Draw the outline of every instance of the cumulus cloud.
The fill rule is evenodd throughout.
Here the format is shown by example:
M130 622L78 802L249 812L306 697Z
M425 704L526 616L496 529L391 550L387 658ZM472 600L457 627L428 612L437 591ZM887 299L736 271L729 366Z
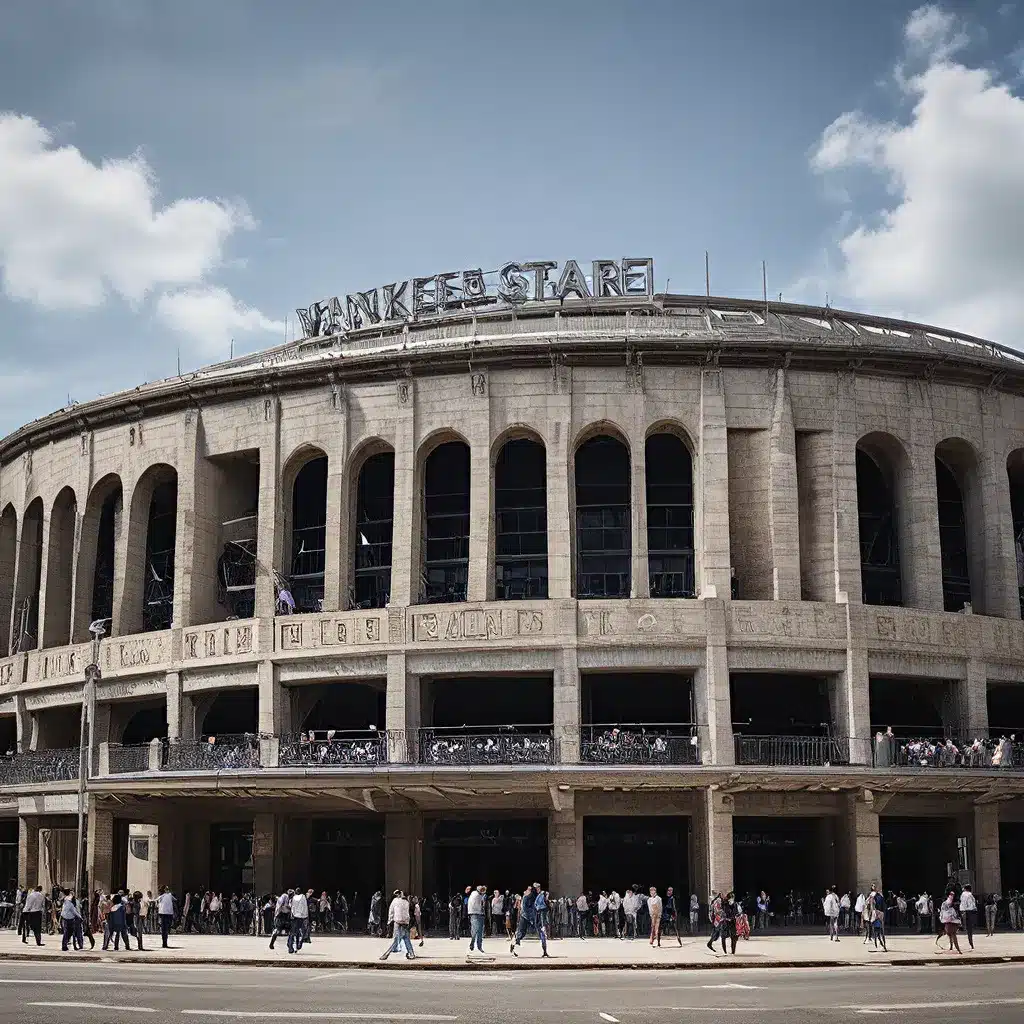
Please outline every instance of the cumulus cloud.
M934 6L915 10L906 26L907 59L915 70L897 76L909 102L906 117L892 121L875 119L859 111L844 112L824 130L810 158L814 171L832 178L855 169L866 170L886 185L885 199L853 208L853 219L839 236L842 268L832 290L872 309L918 318L1018 345L1024 344L1024 245L1024 174L1024 100L991 71L951 59L964 46L964 34L952 17Z
M157 314L168 326L192 339L203 354L212 359L225 358L229 351L231 338L259 332L275 332L281 336L286 328L283 322L269 319L257 309L245 305L238 301L223 287L188 289L162 295L157 304Z

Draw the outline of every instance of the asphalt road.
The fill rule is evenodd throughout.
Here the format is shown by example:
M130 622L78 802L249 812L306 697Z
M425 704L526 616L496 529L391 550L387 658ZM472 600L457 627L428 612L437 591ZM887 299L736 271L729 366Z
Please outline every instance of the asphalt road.
M370 970L348 971L254 967L152 967L111 964L49 964L0 962L0 1022L111 1024L140 1020L186 1024L229 1024L233 1021L366 1021L436 1024L528 1021L532 1024L650 1024L656 1021L764 1021L789 1023L830 1021L851 1022L880 1015L911 1022L954 1020L958 1023L1024 1021L1024 965L845 968L841 969L689 971L503 971L411 972Z

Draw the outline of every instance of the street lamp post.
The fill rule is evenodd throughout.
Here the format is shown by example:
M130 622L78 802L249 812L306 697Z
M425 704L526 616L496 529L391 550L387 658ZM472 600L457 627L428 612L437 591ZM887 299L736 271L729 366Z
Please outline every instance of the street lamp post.
M87 777L91 771L92 753L94 748L95 694L96 683L102 675L99 665L99 653L100 641L106 631L105 624L108 620L102 619L91 623L89 627L92 638L91 662L85 667L85 685L80 727L77 845L75 881L77 893L85 892L85 876L84 853L85 842L84 827Z

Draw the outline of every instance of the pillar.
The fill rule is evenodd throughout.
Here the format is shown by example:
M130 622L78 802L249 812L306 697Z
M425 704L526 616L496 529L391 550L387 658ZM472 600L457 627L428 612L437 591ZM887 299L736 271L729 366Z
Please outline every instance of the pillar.
M96 800L93 796L89 801L87 831L87 875L91 892L98 889L102 892L109 893L114 882L114 819L112 813L97 806Z
M47 582L50 571L51 544L49 542L52 511L44 507L40 528L40 572L38 589L34 595L37 603L36 638L36 648L45 649L46 598Z
M995 803L979 804L974 805L973 829L973 887L976 894L990 893L1002 893L999 826L999 805Z
M985 661L972 657L967 660L965 678L961 683L960 720L961 728L967 730L961 735L964 740L987 736L989 726L987 700L987 669Z
M183 900L184 872L185 865L184 850L187 829L184 824L177 822L160 821L157 835L159 887L167 886Z
M15 693L13 699L15 712L16 734L17 751L21 752L31 749L32 715L26 710L24 694Z
M706 906L710 901L711 892L725 893L733 889L733 821L734 799L731 794L724 794L716 788L701 790L693 820L694 872L694 886L701 904Z
M575 763L579 762L580 742L580 683L576 648L568 647L556 652L553 685L553 732L558 749L557 758L564 763Z
M646 449L645 422L642 418L645 413L643 403L639 400L634 403L635 422L629 438L630 454L631 556L630 597L644 599L650 598L649 567L649 556L646 496Z
M38 818L19 817L18 864L18 879L21 884L33 888L39 882L39 831Z
M405 652L396 652L387 655L387 668L385 725L388 733L390 763L415 763L421 710L418 675L408 675Z
M166 672L165 679L167 727L167 734L169 742L189 741L194 739L194 722L191 715L185 713L186 700L183 693L180 672Z
M395 457L392 562L390 605L405 606L412 604L419 596L419 544L415 533L419 528L415 481L416 474L415 386L411 378L400 379L396 388Z
M881 869L881 850L879 816L874 805L874 794L869 789L847 794L847 829L848 857L840 858L852 868L855 892L868 892L872 885L884 885Z
M862 594L856 468L856 444L858 436L854 376L848 372L839 372L837 382L833 421L832 450L832 511L834 571L834 601L861 604Z
M559 366L553 373L556 384L556 393L550 397L548 431L545 439L548 560L548 596L552 599L569 599L573 592L572 538L575 526L575 500L570 491L570 481L574 479L574 474L570 472L571 446L571 388L569 383L570 373L564 366Z
M213 468L205 458L206 445L200 410L194 408L185 410L182 455L177 471L177 495L174 570L173 623L177 628L211 620L210 609L216 606L216 546L219 536L216 495ZM212 562L214 577L204 579L203 574L208 562ZM148 528L143 525L143 536Z
M272 570L282 571L284 567L284 546L283 525L286 520L282 507L279 401L274 400L271 405L267 436L260 448L259 463L259 489L257 515L257 561L267 571L256 571L255 616L263 618L272 618L276 610L276 590ZM262 652L272 650L273 635L264 635L272 631L260 630L259 642Z
M845 669L829 679L830 704L834 733L841 740L848 739L851 764L870 765L873 761L870 726L870 683L867 645L863 633L863 620L855 605L846 604L847 647Z
M577 897L583 888L583 816L576 816L571 792L559 793L560 810L551 812L548 819L548 887L552 894L559 897L565 896Z
M780 368L776 374L775 401L769 445L769 530L771 542L773 570L773 598L778 601L799 601L801 596L799 510L796 463L796 442L790 397L785 370Z
M727 599L730 595L731 571L729 529L728 462L725 401L723 375L718 368L703 370L701 374L699 460L700 499L697 514L697 555L698 591L701 597Z
M467 378L465 400L468 411L468 438L470 450L470 524L467 596L468 601L482 602L492 599L494 591L493 550L494 525L493 478L490 444L489 384L486 374L472 371Z
M322 607L324 611L334 611L348 607L349 564L352 537L348 530L350 489L346 475L347 451L347 415L339 414L330 438L328 454L324 595Z
M980 609L984 614L1013 619L1021 618L1009 482L1004 454L1009 446L998 396L984 397L980 403L982 426L982 448L980 472L980 488L981 536L972 537L976 550L980 547L981 562L984 568L984 603ZM972 556L972 577L979 559Z
M423 892L423 820L420 814L409 812L389 814L385 815L385 865L386 893L400 888L405 893Z
M935 441L931 387L927 380L907 383L912 407L921 411L911 418L910 466L894 468L901 478L897 484L900 556L904 606L942 612L944 605L942 586L941 554L935 469Z
M694 690L698 721L701 727L699 737L701 760L703 764L730 765L735 763L735 754L731 715L730 685L726 631L726 602L720 598L705 600L706 630L705 663L694 673Z
M277 679L274 662L268 661L260 661L257 666L258 692L258 730L261 735L279 737L289 735L292 731L291 712L291 704L287 690Z
M253 827L253 865L254 889L257 895L278 892L283 884L280 871L276 863L277 843L277 821L275 815L268 813L259 813L254 816Z

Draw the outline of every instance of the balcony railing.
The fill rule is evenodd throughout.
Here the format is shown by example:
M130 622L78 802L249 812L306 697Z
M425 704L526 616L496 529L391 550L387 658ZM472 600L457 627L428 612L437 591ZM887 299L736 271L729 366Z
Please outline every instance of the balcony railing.
M258 769L261 765L259 737L253 734L212 736L202 741L167 743L162 768L166 771L213 771Z
M281 737L279 752L279 766L284 767L370 767L387 764L395 760L405 760L406 735L403 731L370 730L354 731L328 730Z
M150 768L150 744L125 746L112 744L109 748L108 757L108 766L110 774L147 772Z
M449 766L553 764L557 762L556 742L547 726L522 726L511 728L482 728L471 731L452 729L421 729L419 735L419 763L426 765Z
M0 785L27 785L77 780L79 776L80 760L80 749L76 747L21 752L0 758Z
M689 724L656 725L652 724L634 724L581 726L580 760L585 763L603 765L689 765L701 763L697 726Z
M751 765L809 767L837 765L848 765L850 761L848 740L842 738L826 736L749 735L743 734L734 734L735 756L737 765Z
M963 740L932 737L909 738L877 734L872 743L873 761L875 768L922 769L965 769L1024 772L1024 747L1009 736Z

